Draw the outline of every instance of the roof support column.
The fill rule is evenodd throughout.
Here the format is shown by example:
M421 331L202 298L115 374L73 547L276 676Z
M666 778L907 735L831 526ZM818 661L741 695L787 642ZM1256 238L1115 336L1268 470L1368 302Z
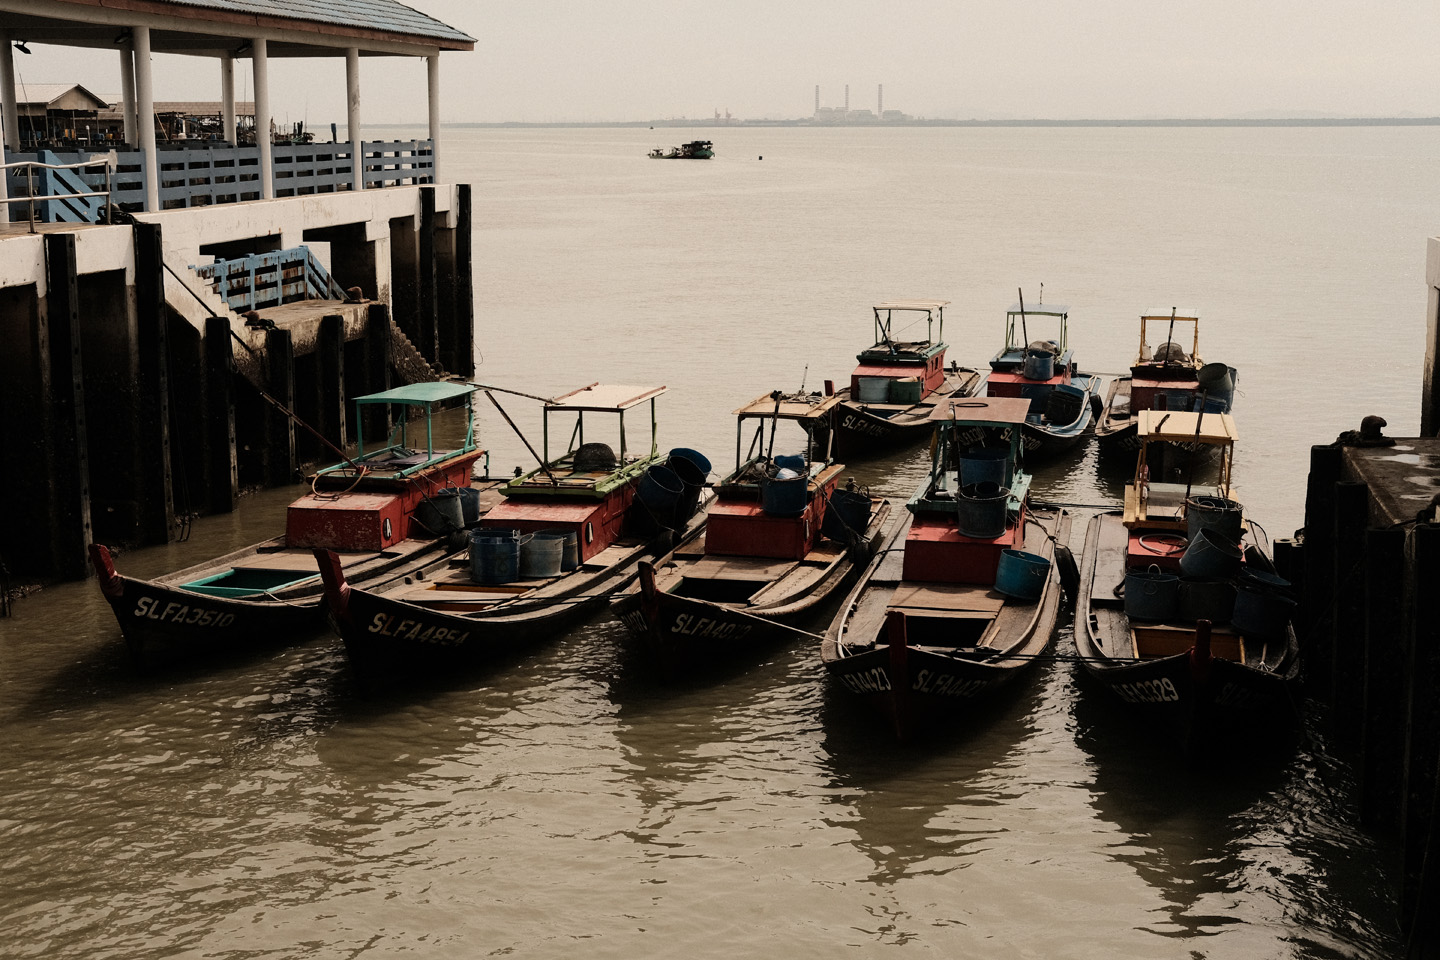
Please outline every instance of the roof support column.
M275 195L273 176L273 151L272 146L270 101L268 85L268 58L267 41L261 37L252 41L252 60L255 120L255 138L260 157L260 194L262 199L273 199Z
M11 151L19 151L19 130L13 58L13 50L9 33L5 31L0 31L0 116L3 120L6 147Z
M0 224L10 223L10 207L8 203L8 172L2 168L9 162L4 140L4 134L8 127L3 121L3 111L0 111Z
M235 58L232 52L227 51L222 56L220 64L221 93L222 97L222 119L223 139L233 145L238 145L236 105L235 98Z
M359 48L347 48L346 57L347 108L347 127L352 153L352 182L354 190L359 191L365 189L364 176L364 155L361 131L360 100L360 63Z
M151 54L150 31L148 27L138 26L133 29L137 102L137 117L139 144L144 157L144 169L146 202L145 209L152 212L160 210L159 183L159 164L156 144L151 67Z
M427 73L429 120L429 131L432 153L432 183L440 183L440 84L439 64L440 58L438 52L427 57Z
M133 40L128 39L120 46L119 54L121 78L123 134L125 143L132 147L137 146L136 91L135 59Z

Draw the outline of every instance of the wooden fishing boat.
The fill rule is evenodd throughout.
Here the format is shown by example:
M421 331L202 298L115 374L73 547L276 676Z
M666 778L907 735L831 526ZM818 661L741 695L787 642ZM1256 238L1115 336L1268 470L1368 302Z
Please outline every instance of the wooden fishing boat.
M1243 722L1248 735L1263 729L1251 722L1266 715L1292 715L1299 681L1299 647L1287 613L1293 606L1285 583L1276 576L1265 531L1245 517L1234 497L1231 475L1235 426L1229 414L1144 410L1136 416L1140 449L1134 481L1126 487L1124 511L1100 514L1089 522L1081 567L1076 616L1076 645L1085 672L1152 723L1172 723L1193 743ZM1214 483L1167 483L1153 480L1148 455L1157 445L1181 441L1215 446L1220 470ZM1200 566L1213 547L1214 568ZM1211 525L1212 519L1225 519L1225 529Z
M1140 316L1140 345L1129 376L1115 378L1110 385L1094 433L1102 455L1133 460L1140 448L1136 427L1141 410L1231 412L1237 371L1222 364L1205 364L1198 350L1198 317L1195 310L1172 308L1168 314L1154 309ZM1217 446L1186 442L1150 450L1151 469L1173 476L1198 461L1213 465L1218 454ZM1165 325L1165 340L1152 351L1147 339L1156 326ZM1176 339L1176 324L1182 325L1180 339Z
M944 361L948 346L943 340L944 309L950 301L928 300L896 300L874 305L875 343L857 354L858 365L852 373L848 386L837 392L840 401L832 418L835 455L844 458L871 455L903 445L921 443L932 434L931 414L938 402L973 395L982 384L982 373ZM924 340L898 341L893 321L923 312L927 332Z
M1063 454L1081 444L1090 435L1101 382L1100 377L1078 373L1074 353L1068 343L1068 307L1040 304L1027 308L1021 299L1006 312L1005 345L991 361L985 392L988 397L1024 398L1030 405L1022 427L1025 455L1030 462ZM1030 340L1028 323L1037 320L1056 331L1054 338Z
M107 546L92 543L90 553L103 593L113 610L132 654L139 657L150 643L166 643L197 651L289 642L324 628L322 586L313 551L317 546L333 550L352 582L371 583L410 572L446 552L446 541L470 514L478 517L482 498L494 485L472 486L472 468L484 453L475 442L471 415L465 439L457 448L436 449L430 420L438 407L463 400L468 414L475 390L468 384L437 382L408 385L357 399L357 456L319 470L309 478L310 492L288 506L285 534L155 579L142 579L118 574ZM384 443L367 450L362 425L375 406L401 408L394 430ZM409 422L411 411L424 416L424 435L416 439L418 424Z
M1065 510L1031 503L1019 431L1029 409L1028 400L1007 397L951 400L935 409L936 433L930 474L908 503L909 518L896 529L845 600L822 645L822 660L829 675L841 689L869 703L903 740L946 724L971 702L1011 682L1051 648L1061 603L1061 584L1056 568L1057 552L1068 539L1070 520Z
M544 445L540 467L504 485L504 499L479 522L468 549L439 559L410 576L371 588L353 585L332 551L317 551L332 620L356 669L367 681L484 660L555 635L561 626L598 608L635 578L638 561L657 558L698 536L704 527L706 502L684 496L656 445L654 401L666 389L593 384L544 403ZM651 441L649 449L633 457L626 448L625 412L644 404L650 407ZM613 414L618 418L619 453L605 443L586 442L585 413ZM552 458L549 451L550 418L554 415L575 415L575 426L565 452Z
M761 396L737 410L736 467L719 482L704 537L680 547L656 564L640 563L639 589L612 602L612 611L646 649L649 659L671 673L729 659L798 634L790 628L803 623L826 601L850 584L872 555L890 512L889 501L838 484L845 465L831 461L822 436L812 428L828 420L840 398L806 394L786 396L778 392ZM781 423L798 424L804 431L804 451L800 455L774 456L775 438ZM756 426L747 452L741 456L748 425Z
M650 151L648 157L654 159L709 159L714 157L713 143L709 141L692 141L667 149L658 147Z

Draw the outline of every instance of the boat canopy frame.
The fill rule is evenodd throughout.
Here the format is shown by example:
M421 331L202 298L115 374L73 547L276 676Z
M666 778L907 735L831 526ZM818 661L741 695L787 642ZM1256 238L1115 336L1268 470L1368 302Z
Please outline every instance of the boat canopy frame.
M1167 314L1159 310L1152 310L1140 316L1140 337L1136 365L1155 363L1153 355L1148 355L1147 323L1162 323L1172 326L1177 323L1189 324L1191 332L1191 347L1188 364L1193 366L1197 369L1202 365L1198 354L1198 328L1199 318L1196 311L1191 308L1182 309L1172 307L1171 312ZM1166 361L1164 365L1182 365L1182 361ZM1171 333L1167 333L1165 342L1174 342Z
M1126 487L1125 506L1125 523L1127 527L1146 526L1186 529L1188 502L1193 494L1214 495L1233 500L1233 454L1237 436L1234 418L1229 413L1141 410L1137 422L1137 438L1140 444L1133 482ZM1192 478L1184 484L1183 496L1178 493L1179 484L1162 484L1152 481L1149 459L1150 446L1158 443L1185 444L1219 447L1221 451L1218 474L1214 483L1195 484ZM1178 497L1178 511L1173 515L1150 515L1155 492L1152 487L1162 487L1173 501Z
M771 442L768 449L773 450L774 435L780 420L799 423L807 434L804 456L807 466L812 462L830 463L833 458L834 430L827 430L823 457L818 459L814 456L815 428L833 417L833 412L842 399L839 395L805 394L786 394L778 390L761 396L732 412L737 419L737 435L735 476L756 457L742 455L746 420L759 420L750 448L765 447L765 424L769 421Z
M317 475L342 472L400 449L408 449L410 416L401 416L391 429L385 446L366 452L364 435L365 407L383 404L422 409L425 422L425 460L403 467L393 474L398 478L404 478L427 469L439 461L476 450L473 401L476 389L473 385L443 381L434 381L404 385L384 391L355 398L357 412L356 425L357 453L353 463L349 461L318 469ZM436 406L464 396L466 413L466 436L460 449L448 449L437 452L434 445L433 418Z
M1007 509L1015 512L1028 495L1029 479L1023 468L1023 426L1029 407L1028 399L1009 397L952 397L938 404L928 419L936 426L932 441L931 464L927 478L906 504L911 513L956 513L959 501L936 501L928 497L929 492L942 488L952 459L985 439L986 432L997 433L1008 446L1008 460L1014 466Z
M925 343L930 344L940 344L943 340L944 309L951 302L946 300L929 300L917 299L886 301L873 306L876 346L887 345L894 354L896 341L893 336L894 312L922 312L926 314L927 334Z
M546 467L551 466L584 445L584 416L585 412L600 413L612 413L618 415L620 449L618 453L619 462L623 465L628 458L625 422L625 411L649 401L651 436L651 447L648 457L654 457L658 451L658 424L654 399L667 391L667 386L643 387L620 385L607 385L595 382L545 402L542 411L542 456ZM553 459L549 455L550 418L551 412L576 413L576 420L567 450Z
M1025 321L1032 317L1054 318L1059 320L1059 335L1057 341L1057 361L1068 354L1068 306L1038 304L1033 307L1024 306L1017 302L1011 306L1006 315L1006 331L1005 348L1002 352L1002 356L1018 350L1022 352L1028 350L1029 342L1019 342L1015 340L1016 320L1020 317L1022 330L1029 337Z

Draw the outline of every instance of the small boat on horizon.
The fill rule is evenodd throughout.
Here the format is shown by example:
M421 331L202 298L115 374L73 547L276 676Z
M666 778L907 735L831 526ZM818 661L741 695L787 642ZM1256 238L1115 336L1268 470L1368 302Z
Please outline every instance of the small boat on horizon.
M1079 374L1073 350L1068 343L1068 306L1038 304L1027 308L1022 299L1006 312L1005 345L990 362L991 371L986 382L986 396L1024 399L1030 404L1022 428L1025 455L1031 462L1060 455L1078 446L1088 437L1098 402L1099 376ZM1028 322L1038 317L1056 332L1052 338L1029 339Z
M1061 604L1062 546L1069 540L1070 516L1063 509L1038 505L1030 500L1019 429L1028 411L1028 401L1010 397L951 399L936 408L931 470L907 505L908 517L897 525L845 601L822 643L822 663L837 687L867 703L902 740L949 726L970 703L1010 683L1052 647Z
M1112 380L1094 431L1101 456L1134 458L1140 449L1136 428L1140 412L1147 410L1231 413L1238 370L1221 363L1206 364L1199 354L1198 313L1192 309L1173 308L1168 313L1152 309L1141 316L1139 348L1129 375ZM1213 445L1180 443L1150 451L1150 469L1173 476L1189 466L1213 463L1219 447ZM1156 325L1166 325L1165 340L1151 352L1147 338ZM1176 324L1182 324L1180 339L1176 340Z
M685 143L668 149L659 147L655 148L649 152L648 157L654 159L709 159L715 156L712 142L698 140Z
M653 565L642 561L638 590L612 601L612 611L666 673L692 672L798 635L794 629L851 582L873 554L890 513L889 501L838 483L845 465L831 461L825 439L814 427L828 421L839 398L814 394L786 395L776 390L737 409L736 469L719 481L704 537L681 547ZM802 453L773 455L777 432L783 422L797 424L806 435ZM743 456L746 427L753 423L757 428Z
M371 589L351 584L333 551L316 550L333 625L342 637L351 663L366 683L418 674L437 676L450 669L495 658L529 644L556 637L560 628L599 608L634 579L640 560L653 560L692 540L704 529L707 507L700 483L685 483L665 464L677 454L658 452L654 402L667 388L593 384L544 402L544 440L538 468L503 485L504 500L489 511L472 533L468 549L438 558L414 574ZM645 405L650 407L651 445L647 452L632 456L626 448L625 411ZM618 450L586 436L585 413L613 414L618 420ZM576 418L565 453L550 457L551 416L569 414Z
M332 550L349 578L358 583L372 583L411 572L445 552L446 539L463 525L466 514L478 519L483 495L499 484L472 486L472 467L484 453L475 440L471 408L475 386L448 382L422 382L356 398L357 451L354 457L318 470L309 479L311 491L288 506L285 534L148 581L117 573L109 547L91 543L91 561L133 656L139 658L148 644L163 643L198 651L292 641L324 629L322 586L313 551L318 547ZM385 444L367 451L363 430L367 410L379 404L423 412L423 435L402 412ZM465 398L467 435L458 448L438 449L433 444L432 418L436 408Z
M858 363L847 385L835 394L841 399L832 419L835 455L842 458L862 457L926 440L933 433L931 415L936 405L950 398L972 396L980 387L984 376L974 369L945 364L944 309L950 301L932 300L894 300L876 304L873 309L875 337L873 345L856 354ZM895 330L894 322L910 314L923 314L927 332L922 340L900 340L905 330Z
M1140 448L1134 480L1126 487L1124 511L1098 514L1089 523L1082 559L1075 620L1077 651L1085 673L1133 708L1149 724L1169 724L1183 732L1188 746L1203 747L1205 741L1239 729L1252 737L1264 716L1294 717L1301 659L1290 613L1296 605L1288 584L1277 575L1264 530L1244 516L1231 482L1235 428L1230 414L1145 410L1136 415ZM1148 454L1162 444L1182 442L1215 446L1220 470L1214 483L1174 483L1155 480Z

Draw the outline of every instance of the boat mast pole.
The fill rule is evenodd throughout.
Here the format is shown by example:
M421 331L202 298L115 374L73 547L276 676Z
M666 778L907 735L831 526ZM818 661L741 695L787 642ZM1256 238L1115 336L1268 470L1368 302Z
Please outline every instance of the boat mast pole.
M1023 300L1023 290L1017 287L1017 292L1022 322L1022 335L1024 339L1022 354L1022 359L1028 355L1029 346L1028 331Z
M550 480L554 484L558 485L558 481L550 471L545 461L537 454L528 440L490 392L486 389L485 394L529 451L539 461L541 470Z
M1173 342L1173 332L1177 308L1172 306L1172 314L1170 321L1169 329L1167 335L1167 346ZM1167 356L1165 362L1167 366L1171 361L1171 359L1169 351L1167 349Z

